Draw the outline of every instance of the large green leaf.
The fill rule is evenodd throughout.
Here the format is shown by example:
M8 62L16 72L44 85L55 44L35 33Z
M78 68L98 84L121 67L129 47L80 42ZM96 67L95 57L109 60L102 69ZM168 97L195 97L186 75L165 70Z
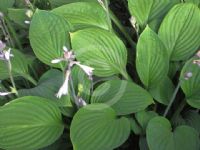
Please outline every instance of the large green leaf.
M160 37L163 41L168 51L168 53L171 57L171 60L177 61L186 59L193 55L198 48L200 44L200 11L198 7L193 4L189 3L184 3L186 4L179 4L173 7L163 21L159 30L159 35Z
M23 149L38 149L50 145L58 139L62 133L64 128L60 111L56 105L50 101L46 99L38 97L24 97L15 100L7 104L0 108L0 148L7 149L18 149L16 150Z
M160 21L158 21L161 17L165 17L164 16L174 4L178 2L178 0L143 0L128 0L129 12L130 10L131 15L135 17L136 19L136 20L142 28L145 28L146 25L150 23L155 21L155 19L157 23L160 23Z
M168 71L169 67L169 60L168 55L166 49L164 45L157 35L158 34L154 33L148 26L146 28L141 35L138 42L137 47L136 65L137 71L141 80L147 89L148 88L152 88L152 87L157 85L161 82L162 82L164 78L163 77L167 76Z
M115 110L118 115L125 115L138 112L145 109L146 108L151 104L153 103L153 100L149 93L145 90L139 86L134 83L126 81L120 80L112 80L104 83L97 87L94 92L92 96L91 102L94 103L105 103L110 106Z
M186 96L187 103L193 107L196 108L200 109L200 68L197 64L193 64L193 61L200 58L196 57L194 57L186 63L182 70L180 79L181 81L181 85L182 89L184 92ZM186 81L185 77L187 73L192 73L192 77L187 80Z
M13 6L15 2L15 0L0 0L0 11L4 13L8 12L7 11L7 8L11 8Z
M200 149L199 138L198 132L194 129L188 126L180 126L178 127L172 132L171 124L170 123L166 118L162 117L154 117L149 123L147 127L147 140L150 150L194 150L198 150Z
M26 78L29 78L28 67L28 61L25 55L19 51L14 49L12 49L11 52L14 56L15 57L11 57L12 71L12 75L15 77L22 76ZM0 60L0 78L1 80L9 78L8 67L7 62L2 60Z
M82 108L77 112L72 121L71 127L70 129L71 133L70 134L72 142L74 149L79 150L110 150L116 148L125 142L129 136L130 132L130 124L128 119L123 117L119 118L118 119L114 110L108 106L104 104L93 104Z
M73 3L65 5L62 6L53 10L54 13L61 15L74 26L75 29L83 28L88 27L95 26L100 27L106 29L108 29L108 26L106 17L106 13L104 9L102 8L100 4L96 3L80 2L76 2L78 3Z
M155 100L162 104L167 105L168 105L171 98L174 92L175 88L175 87L173 83L169 77L163 77L163 81L162 81L156 86L150 89L149 90L149 91Z
M109 76L120 73L126 76L126 72L127 54L126 48L123 42L114 34L110 32L103 29L97 28L87 28L89 29L80 30L76 32L69 34L71 35L72 47L75 53L77 59L83 63L88 65L94 68L94 74L98 76L104 77Z
M48 65L50 65L56 67L61 67L62 69L62 64L53 64L50 62L54 59L58 58L63 57L63 46L67 46L69 49L70 45L69 34L70 26L68 22L63 18L60 16L50 12L41 10L36 10L36 11L31 22L29 34L30 40L31 45L35 54L40 60Z

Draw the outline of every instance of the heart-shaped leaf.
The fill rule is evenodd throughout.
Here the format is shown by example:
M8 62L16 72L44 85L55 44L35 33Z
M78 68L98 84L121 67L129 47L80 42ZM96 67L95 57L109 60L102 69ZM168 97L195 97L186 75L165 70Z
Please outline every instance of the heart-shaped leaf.
M60 136L64 130L64 126L62 120L61 114L59 108L52 102L46 99L38 97L24 97L15 100L7 104L0 108L0 148L7 149L39 149L49 145L56 141Z
M126 48L123 42L114 34L103 29L97 28L87 28L89 29L80 30L76 32L69 34L71 35L72 47L75 53L77 59L83 63L88 65L94 68L94 74L98 76L104 77L109 76L120 73L127 77L126 69L127 57L127 53Z
M70 135L74 149L79 150L108 150L117 148L119 146L125 142L129 136L130 132L130 124L128 119L123 117L119 118L117 118L115 111L107 105L103 104L93 104L82 108L77 112L72 121L72 122L70 130L71 131Z
M159 37L161 38L165 45L168 51L168 53L171 57L171 60L177 61L182 60L184 60L192 56L198 48L200 44L200 15L200 11L198 7L193 4L189 3L184 3L186 4L179 4L173 7L168 14L164 19L159 30Z
M180 126L178 127L172 132L171 124L170 123L166 118L162 117L156 117L151 120L150 121L148 124L146 134L147 132L147 139L148 145L151 150L190 150L188 149L194 150L198 150L200 149L199 138L198 132L194 129L188 126Z
M68 48L70 47L70 43L69 36L70 25L65 19L60 16L50 12L41 10L36 10L36 11L31 22L29 34L30 40L31 45L35 54L40 60L48 65L62 68L62 64L53 64L50 62L54 59L58 58L63 57L63 46L67 46Z
M11 57L12 71L12 75L15 77L21 76L25 78L30 80L30 76L28 70L28 61L25 55L19 51L14 49L12 49L11 52L14 56L15 57ZM9 78L8 67L8 65L6 61L0 60L0 78L1 80Z
M115 110L118 115L125 115L138 112L145 109L146 108L151 104L153 103L153 100L149 93L145 90L139 86L134 83L126 81L120 80L110 80L112 81L108 81L102 84L96 88L92 96L91 101L93 103L105 103L110 106Z
M178 0L147 0L128 0L129 12L130 10L131 15L135 17L139 25L143 28L145 28L146 25L164 16L170 9ZM160 24L160 21L159 22Z
M180 77L181 83L181 87L184 92L186 96L187 103L193 107L196 108L200 109L200 76L200 67L196 64L193 63L194 61L199 59L199 57L194 57L186 63L182 70L181 75L181 79ZM186 77L188 73L192 75L188 80L187 77Z
M166 76L168 72L169 66L169 60L168 55L166 49L164 45L155 32L154 32L147 26L146 28L141 35L138 42L137 46L137 50L136 65L137 71L141 80L145 86L147 88L151 88L157 85L164 80L163 76Z
M73 3L65 5L62 6L53 10L54 13L61 15L74 26L75 29L77 29L94 26L100 27L104 29L108 29L108 26L106 17L106 13L104 9L102 8L100 4L96 3L80 2L76 2L78 3Z

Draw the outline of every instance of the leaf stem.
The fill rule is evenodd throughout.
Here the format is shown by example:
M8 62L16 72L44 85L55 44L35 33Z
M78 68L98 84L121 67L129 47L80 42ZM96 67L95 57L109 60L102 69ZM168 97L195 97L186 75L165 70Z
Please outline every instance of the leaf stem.
M105 12L106 10L107 22L109 30L110 31L112 32L112 22L110 16L109 7L108 0L105 0L105 10L106 8Z
M14 30L14 28L12 27L11 22L9 21L9 19L6 18L5 16L5 21L8 27L8 29L11 33L13 37L13 38L15 40L17 46L20 50L23 50L22 46L21 46L21 43L16 33L16 31ZM10 39L11 39L11 35L9 33ZM12 41L12 42L14 42ZM14 43L13 44L14 44Z
M166 109L163 115L165 117L166 117L173 103L180 88L181 84L180 80L173 94L171 99L170 100L169 104Z
M7 60L8 67L8 71L9 75L12 85L12 87L13 87L15 91L14 91L17 96L18 96L18 94L14 80L13 76L12 75L12 66L10 60Z
M132 48L136 48L136 44L132 39L130 35L129 35L124 27L120 22L113 12L110 10L109 13L110 11L110 15L112 20L119 29L124 36L127 40L131 46Z
M132 81L132 79L127 72L128 71L125 71L121 72L121 75L128 81Z

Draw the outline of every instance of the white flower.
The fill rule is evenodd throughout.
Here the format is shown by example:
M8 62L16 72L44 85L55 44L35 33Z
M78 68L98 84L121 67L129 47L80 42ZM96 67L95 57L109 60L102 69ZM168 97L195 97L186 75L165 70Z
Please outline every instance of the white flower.
M10 57L14 57L14 55L9 52L11 52L11 48L10 48L6 51L5 52L5 58L6 60L10 60Z
M69 83L70 74L71 72L70 71L66 71L66 73L65 80L63 84L60 88L56 96L57 98L61 98L63 94L64 95L68 95L68 91Z
M87 103L85 102L86 101L81 98L78 98L78 105L77 103L78 107L82 107L87 105Z
M12 92L0 92L0 96L6 96L12 94Z
M51 61L51 63L56 64L61 62L65 60L62 58L57 58L59 59L55 59Z
M94 68L84 65L81 65L80 62L75 62L73 63L77 65L90 77L92 77Z
M24 23L26 24L30 24L31 22L27 20L25 20Z
M3 50L4 51L0 51L0 60L4 60L9 61L10 59L10 57L14 57L13 53L12 55L11 53L11 49L10 47L7 51Z

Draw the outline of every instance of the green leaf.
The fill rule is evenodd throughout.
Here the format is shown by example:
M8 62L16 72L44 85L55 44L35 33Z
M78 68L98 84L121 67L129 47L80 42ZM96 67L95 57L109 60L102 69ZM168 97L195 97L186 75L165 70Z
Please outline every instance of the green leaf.
M156 86L150 89L149 90L149 91L155 100L162 104L167 105L168 105L171 98L174 92L175 88L175 87L173 83L169 77L163 77L163 81L162 81Z
M50 2L52 7L54 8L55 7L61 6L65 4L75 3L80 2L97 2L98 4L98 1L96 0L49 0L49 2Z
M173 123L175 126L180 125L187 125L191 127L192 127L198 131L198 132L200 136L200 115L199 113L194 111L195 110L190 110L188 111L187 111L183 113L177 118L172 121L174 121Z
M200 148L199 140L199 136L196 130L188 126L180 126L178 127L172 132L171 124L170 123L166 118L162 117L154 117L149 123L147 127L147 139L148 145L150 150L190 150L188 149L195 150L199 150Z
M181 81L181 87L184 92L186 96L187 103L193 107L196 108L200 109L200 91L199 93L200 85L200 68L197 64L193 64L193 61L199 59L197 56L188 61L185 65L182 70L180 79ZM192 72L192 77L187 80L185 78L186 74L190 72L191 74Z
M139 112L135 114L135 118L136 118L138 123L139 123L142 128L144 132L145 133L148 123L151 119L159 115L155 112L151 111L142 111L140 112Z
M109 150L114 149L118 147L122 144L128 139L130 132L130 124L128 119L124 117L119 118L118 119L114 110L108 106L104 104L93 104L82 108L77 112L72 121L71 127L70 130L70 135L74 149L79 150Z
M34 52L37 57L38 58L43 62L48 65L61 68L63 64L53 64L50 62L54 59L58 58L63 57L63 46L67 46L68 48L70 47L70 43L69 36L70 25L65 19L60 16L50 12L41 10L36 10L36 11L31 22L29 34L30 42Z
M7 11L7 8L11 8L13 6L15 2L15 0L0 0L0 11L4 13L8 12Z
M153 103L153 100L149 93L145 90L139 86L134 83L126 81L120 80L110 80L112 81L108 81L102 84L96 88L92 96L91 101L93 103L105 103L110 106L116 111L117 115L125 115L138 112L145 109L146 108L151 104Z
M8 11L8 15L9 19L16 23L17 24L25 28L27 27L27 26L24 21L27 20L29 20L28 16L26 16L26 11L28 10L24 9L19 9L9 8Z
M68 21L72 24L75 29L80 29L82 28L95 26L100 27L104 29L108 29L107 18L105 10L104 10L100 4L96 3L80 2L76 2L78 3L73 3L65 5L62 6L53 10L53 12L62 16Z
M120 74L125 74L126 77L127 50L123 42L114 34L103 29L97 28L87 28L89 29L80 30L71 34L72 48L75 52L76 58L84 64L88 65L94 68L94 74L98 76L102 77L113 76L111 75L122 73Z
M171 60L177 61L184 60L190 57L193 55L200 45L200 11L198 7L193 4L189 3L184 3L186 4L179 4L173 7L164 19L159 30L159 36L163 41L168 51L168 53L171 57Z
M164 17L166 13L170 10L172 6L178 2L178 0L159 0L161 1L155 0L128 0L128 4L129 10L132 16L133 16L137 19L136 20L142 28L145 28L146 25L152 22L154 22ZM160 23L160 21L157 22ZM152 27L151 25L150 27Z
M12 75L15 77L22 76L26 78L30 77L29 76L28 67L28 63L27 59L25 55L19 51L14 49L12 49L11 52L14 56L15 57L11 57L12 71ZM1 80L9 78L8 67L8 65L6 61L0 60L0 78Z
M136 65L137 71L141 80L147 89L148 88L152 88L152 87L157 85L164 80L163 76L166 76L168 72L169 66L169 62L168 55L166 49L164 45L155 32L154 32L147 26L146 28L141 35L138 42L137 47Z
M185 0L185 2L193 3L197 5L198 7L200 4L200 0Z
M38 97L24 97L15 100L7 104L0 108L0 147L4 149L39 149L49 145L55 142L60 136L64 130L64 126L62 122L62 119L60 111L56 105L50 101L46 99Z
M131 127L131 130L135 133L133 134L139 135L143 133L141 132L143 132L141 127L140 126L136 121L135 119L131 118L129 118L130 123Z

